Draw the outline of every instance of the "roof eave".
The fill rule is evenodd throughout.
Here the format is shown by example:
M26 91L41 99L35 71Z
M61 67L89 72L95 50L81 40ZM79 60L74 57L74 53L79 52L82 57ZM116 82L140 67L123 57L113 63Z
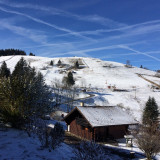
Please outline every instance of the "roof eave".
M103 127L116 126L129 125L138 125L139 123L138 122L136 123L124 124L120 124L108 125L95 126L92 127L94 128Z
M93 129L93 126L91 124L83 114L78 108L79 107L75 107L71 112L66 115L63 119L65 122L65 118L66 120L76 109L83 117L89 124Z

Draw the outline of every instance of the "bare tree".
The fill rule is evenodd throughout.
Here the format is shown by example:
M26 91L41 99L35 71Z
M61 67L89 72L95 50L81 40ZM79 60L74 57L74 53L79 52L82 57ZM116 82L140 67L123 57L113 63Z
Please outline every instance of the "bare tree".
M69 112L73 109L73 105L75 98L76 93L77 91L77 87L75 86L69 86L65 84L67 83L64 83L56 79L54 80L54 84L52 85L54 94L55 96L54 95L55 101L55 106L58 107L62 104L66 104L67 108L67 112Z
M66 88L66 96L65 94L66 99L66 103L64 104L67 104L67 112L69 112L73 109L74 105L75 96L77 91L75 85L74 87L68 88Z
M83 77L80 82L80 86L83 88L86 88L86 81Z
M136 130L135 135L136 141L135 141L137 145L145 154L147 158L147 160L152 160L152 159L156 154L160 152L160 131L157 124L155 123L156 124L149 125L145 126L147 125L141 125L137 131Z
M131 68L132 66L129 59L128 61L127 59L126 64L125 66Z
M158 118L159 114L158 107L154 98L149 97L148 101L147 101L143 111L142 118L142 124L136 132L135 131L136 142L138 146L145 154L148 160L151 160L159 151L160 153L160 131Z
M56 123L53 129L52 128L49 135L51 138L51 142L48 142L51 144L49 144L53 150L57 147L61 145L60 144L64 141L64 135L65 133L63 127L60 123Z
M63 101L64 91L64 86L63 86L61 81L57 79L55 79L52 85L53 90L54 94L54 98L56 109L60 104L64 103L61 101Z
M127 60L126 63L126 65L129 65L127 66L131 65L130 62L130 60Z

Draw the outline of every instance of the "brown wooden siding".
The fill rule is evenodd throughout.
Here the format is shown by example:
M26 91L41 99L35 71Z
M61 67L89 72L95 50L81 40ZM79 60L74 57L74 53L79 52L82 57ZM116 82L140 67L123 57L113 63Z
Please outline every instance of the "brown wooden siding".
M92 128L88 127L85 127L77 124L76 121L77 120L73 120L70 124L70 132L81 137L82 138L90 140L92 140Z
M109 130L108 133L111 139L112 138L116 139L120 138L124 138L124 134L125 136L127 132L128 125L121 125L119 126L109 126Z
M73 113L68 116L65 120L68 126L69 124L70 126L70 132L85 139L97 141L101 142L105 142L108 139L112 139L124 138L124 134L125 136L128 128L128 125L106 126L92 128L90 124L88 122L77 109Z
M113 139L124 138L124 135L126 135L128 127L128 125L120 125L118 126L107 126L94 128L95 130L95 137L92 137L96 140L94 141L104 142L108 140L109 139Z
M108 139L108 127L97 127L99 128L95 128L95 141L104 142Z
M82 126L76 123L76 120L73 120L70 124L70 132L81 137L82 138L90 140L93 140L99 142L105 142L109 139L115 139L124 138L124 134L125 136L127 132L128 125L115 126L99 127L95 128L87 127Z

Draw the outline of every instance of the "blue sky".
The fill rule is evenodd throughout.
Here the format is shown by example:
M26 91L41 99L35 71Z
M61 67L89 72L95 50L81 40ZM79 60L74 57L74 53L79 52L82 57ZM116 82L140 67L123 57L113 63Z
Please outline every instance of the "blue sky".
M51 57L59 57L78 56L99 58L103 60L120 62L126 64L126 60L130 60L131 64L138 67L142 65L147 68L155 70L160 69L160 0L44 0L0 0L0 49L13 48L25 50L28 53L32 52L38 56Z

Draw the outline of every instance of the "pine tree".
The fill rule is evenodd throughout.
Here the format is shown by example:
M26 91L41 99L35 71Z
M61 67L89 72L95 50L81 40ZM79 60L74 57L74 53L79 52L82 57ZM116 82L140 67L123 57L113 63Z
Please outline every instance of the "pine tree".
M69 86L73 86L75 84L75 80L74 80L72 72L69 72L66 78L66 84Z
M75 64L75 68L79 69L77 68L79 68L79 64L77 60L76 62Z
M61 61L60 59L57 64L59 66L60 66L62 62Z
M50 65L53 66L53 61L51 59Z
M157 122L159 114L158 107L158 106L154 98L149 97L148 101L147 101L143 112L142 123L145 125L151 125L155 122Z
M159 113L158 111L158 107L154 98L149 97L148 102L147 100L146 105L143 111L142 120L142 124L140 125L139 126L137 130L135 130L135 133L133 132L135 135L136 141L138 148L142 150L145 154L147 158L147 160L151 160L155 158L153 157L160 152L160 132L158 120Z
M7 67L7 64L5 62L5 60L1 66L0 71L0 77L4 77L8 78L10 75L10 71Z
M140 67L141 68L143 68L142 64Z
M7 121L11 122L14 127L19 127L19 122L22 122L22 126L24 121L28 120L31 116L42 116L46 113L49 112L51 105L52 98L50 89L45 84L44 79L41 73L36 73L34 68L31 68L24 59L20 59L20 60L15 67L15 69L10 77L7 80L6 78L0 79L0 96L1 102L0 111L3 116L3 118Z
M23 76L31 70L31 68L24 59L23 56L17 63L14 70L12 74L12 78L14 76Z
M29 54L29 56L35 56L35 53L34 55L31 51Z

